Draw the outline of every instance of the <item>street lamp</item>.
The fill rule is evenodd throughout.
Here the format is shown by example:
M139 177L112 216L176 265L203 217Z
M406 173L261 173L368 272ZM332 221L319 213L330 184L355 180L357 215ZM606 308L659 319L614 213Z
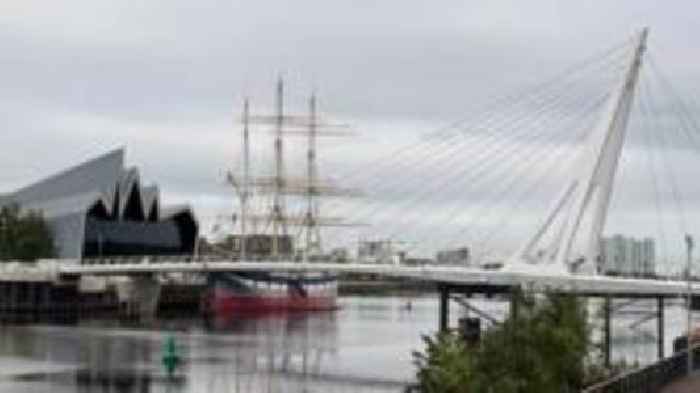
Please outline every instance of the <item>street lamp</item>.
M691 333L692 323L692 288L691 283L692 273L691 275L692 261L693 240L690 234L686 234L685 240L687 251L686 279L687 281L687 296L686 300L687 314L687 370L689 376L693 371L693 354Z

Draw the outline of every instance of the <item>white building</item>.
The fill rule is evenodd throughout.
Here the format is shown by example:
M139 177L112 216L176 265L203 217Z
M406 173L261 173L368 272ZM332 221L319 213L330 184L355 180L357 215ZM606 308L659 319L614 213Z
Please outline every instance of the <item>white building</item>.
M611 237L603 238L601 244L601 273L606 274L640 277L647 276L651 276L656 273L655 260L655 245L654 240L650 238L638 239L627 237L618 234Z
M644 238L641 242L640 248L641 252L640 256L641 264L641 268L645 275L652 275L656 274L655 248L655 244L653 239L649 238Z

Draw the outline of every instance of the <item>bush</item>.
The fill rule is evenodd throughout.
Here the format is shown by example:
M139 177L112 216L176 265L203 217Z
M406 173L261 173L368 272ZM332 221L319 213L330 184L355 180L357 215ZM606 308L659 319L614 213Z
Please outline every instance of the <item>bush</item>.
M55 253L51 232L43 217L40 212L34 211L22 212L18 205L8 205L0 208L0 260L9 260L32 261L41 258L50 258L54 257Z
M421 385L421 391L426 393L441 392L457 393L462 391L463 386L468 385L473 378L474 369L473 360L464 341L456 335L445 333L440 333L434 338L424 335L423 340L426 348L425 353L413 352L414 362L418 369L418 379Z
M583 386L585 363L590 347L586 310L584 304L573 296L551 295L539 298L517 294L518 314L486 332L478 345L471 348L459 343L459 339L453 334L439 334L434 338L424 338L426 345L424 353L414 353L415 364L418 368L417 378L422 391L433 393L540 393L578 391Z

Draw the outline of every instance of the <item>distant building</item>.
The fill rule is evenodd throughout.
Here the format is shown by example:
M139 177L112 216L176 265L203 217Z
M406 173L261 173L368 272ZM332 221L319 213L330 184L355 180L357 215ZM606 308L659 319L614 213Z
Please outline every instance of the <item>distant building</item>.
M365 263L393 263L392 259L393 251L391 245L391 241L385 240L378 240L376 241L360 241L358 248L358 261Z
M408 257L404 257L404 258L401 262L401 264L408 266L419 266L432 265L436 262L435 261L429 258Z
M192 254L198 233L198 225L189 206L166 207L161 205L159 189L155 184L144 188L137 168L124 166L124 149L118 149L16 191L0 196L0 205L18 204L21 209L40 211L51 229L58 257L79 259L85 257L137 255Z
M330 251L329 255L329 259L334 262L339 263L345 263L349 261L349 254L348 249L343 247L338 247L340 248L335 248Z
M439 251L436 255L436 263L442 265L451 265L468 266L470 263L470 251L468 247L463 247L452 250L447 250Z
M641 241L640 267L645 275L656 275L656 254L655 243L653 239L649 238L646 238Z
M292 236L288 235L254 234L249 234L245 236L246 242L246 249L247 257L255 259L258 258L268 258L273 256L276 248L278 255L288 256L293 254L294 250L294 244ZM238 234L227 236L225 240L221 243L221 249L233 251L233 255L240 256L243 241L243 236Z
M601 244L601 263L600 267L603 274L636 277L647 277L655 275L656 271L655 250L655 245L654 240L650 238L638 239L627 237L618 234L611 237L603 238Z

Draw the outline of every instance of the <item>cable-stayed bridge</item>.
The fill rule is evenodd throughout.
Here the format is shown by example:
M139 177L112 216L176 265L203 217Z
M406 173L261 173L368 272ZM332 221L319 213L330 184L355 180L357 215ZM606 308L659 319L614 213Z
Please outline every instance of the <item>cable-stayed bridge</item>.
M64 277L85 275L104 276L129 275L142 275L162 273L187 273L272 271L301 273L323 271L335 273L363 273L415 280L421 280L456 285L490 286L503 288L520 286L526 289L545 291L571 292L592 295L611 295L633 297L675 297L687 291L686 281L636 279L577 274L555 274L546 272L526 271L508 271L488 270L450 266L406 266L383 264L256 261L252 262L238 261L166 261L150 262L148 258L120 260L114 259L95 260L88 263L61 261L51 269L54 277ZM693 293L700 294L700 283L696 283L691 285Z
M364 272L456 283L475 282L498 285L524 285L586 291L651 292L677 293L683 289L681 282L625 279L599 275L601 260L601 240L608 216L628 128L643 129L631 116L636 107L642 118L649 118L654 107L648 94L652 84L641 77L646 55L648 30L643 29L628 40L540 85L537 89L502 100L474 124L457 123L458 129L472 131L476 136L453 135L442 130L429 136L430 144L410 146L392 155L389 160L417 155L420 149L428 149L432 160L411 169L437 179L423 185L426 190L396 201L389 209L372 207L357 210L354 218L360 220L369 217L388 216L392 227L408 233L412 220L423 215L430 221L432 212L421 210L421 201L458 191L463 186L468 192L492 177L498 182L486 184L491 194L476 198L479 206L462 207L458 204L438 211L447 218L440 222L439 234L444 240L443 232L462 229L461 219L463 210L475 210L479 212L468 224L467 231L480 226L481 221L490 221L494 227L482 235L478 257L485 258L488 253L486 244L505 232L523 210L529 211L528 198L534 196L551 205L539 218L540 223L518 232L527 234L510 255L502 258L504 267L496 271L468 268L385 266L357 262L348 264L283 262L275 261L250 263L225 261L180 263L175 261L152 263L146 258L134 258L126 262L111 264L106 260L85 260L78 264L67 263L58 268L63 275L106 275L172 272L240 271L244 270ZM668 177L681 230L679 240L689 232L687 219L684 215L678 182L668 163L664 161L667 174L661 178L657 165L649 169L659 211L659 180ZM680 119L676 128L688 138L688 144L699 142L694 120L680 102L671 113ZM536 194L541 189L554 189L548 176L554 171L562 171L564 179L557 196ZM400 179L372 177L371 181L401 189ZM497 198L507 197L510 210L504 210ZM655 74L658 86L669 84L664 76ZM330 204L324 210L341 211L341 204ZM448 171L458 161L469 161L467 165ZM520 188L518 180L524 177L533 181ZM435 234L428 232L423 243L430 244ZM590 78L596 79L603 89L597 92ZM656 144L666 149L670 143L667 138ZM667 255L666 238L659 242ZM671 96L679 100L675 91L669 88ZM666 129L658 128L657 134L667 133ZM505 159L516 165L503 166ZM514 112L504 118L503 110ZM455 236L469 237L462 231ZM672 237L667 230L661 237ZM685 261L684 252L677 254ZM503 217L488 217L502 213ZM373 231L362 226L361 231Z
M425 138L422 142L393 153L389 158L345 176L344 180L363 178L366 182L359 187L393 191L363 205L334 203L323 206L326 213L353 211L352 219L374 224L356 229L370 236L370 231L382 230L387 237L406 237L417 226L425 229L414 232L420 247L444 245L471 239L478 259L492 258L493 250L508 242L509 231L521 235L511 253L499 252L503 267L499 270L450 266L414 266L349 263L265 261L150 259L142 256L124 260L106 259L54 262L34 273L47 279L70 280L80 276L134 276L136 296L147 303L142 309L152 313L158 294L158 282L152 277L161 273L199 273L231 271L366 273L438 283L441 293L441 327L446 327L447 303L451 292L505 293L517 288L579 294L583 296L659 298L659 330L663 329L663 300L689 291L700 295L700 285L679 280L637 279L601 275L601 242L611 209L615 204L613 189L622 181L617 175L624 162L624 146L630 128L640 132L651 164L646 171L645 183L653 186L654 210L659 218L658 235L662 262L691 260L692 239L688 237L690 220L677 176L663 151L669 148L700 146L697 123L667 79L650 60L653 79L641 72L647 64L647 32L644 28L631 39L581 63L531 91L499 100L493 107ZM678 225L673 231L668 229L662 201L664 183L669 186L670 204ZM654 93L663 89L672 106L660 105ZM330 238L338 244L351 236L335 233ZM540 224L526 223L520 218L534 215ZM638 227L635 214L625 218ZM534 207L549 204L541 215ZM14 273L2 271L8 279ZM555 182L556 174L564 181Z
M374 239L394 239L412 244L408 251L425 255L442 249L469 247L477 262L500 261L510 270L536 269L562 273L574 270L595 275L601 264L600 239L603 234L617 231L655 239L659 270L679 274L685 264L684 235L692 232L688 225L698 216L690 207L693 195L686 193L698 145L696 123L687 107L646 50L646 36L640 33L632 39L576 66L531 91L498 101L494 105L426 138L423 142L408 146L360 171L342 176L343 180L369 177L368 173L378 175L368 181L358 181L354 186L376 192L373 200L323 205L325 211L348 213L355 220L373 224L356 230L359 236L347 236L348 230L337 231L331 239L348 242L357 238Z

